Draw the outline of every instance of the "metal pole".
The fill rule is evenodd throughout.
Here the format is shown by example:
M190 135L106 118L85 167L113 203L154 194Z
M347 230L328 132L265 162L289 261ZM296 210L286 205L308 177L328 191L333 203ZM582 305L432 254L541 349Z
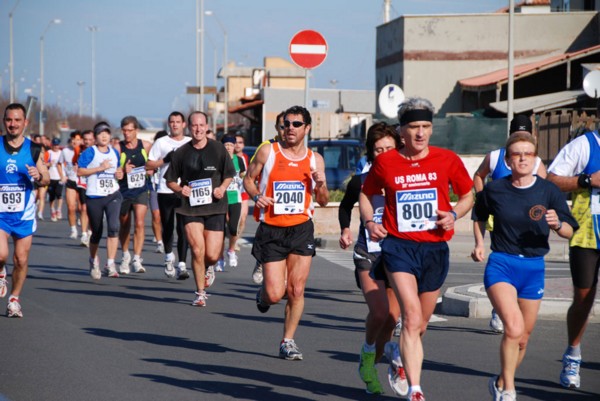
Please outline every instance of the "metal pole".
M224 37L223 64L224 91L224 135L228 134L228 74L227 70L228 60L228 35L226 30L224 26L218 17L211 11L206 11L204 14L211 16L214 16L220 28L223 32Z
M200 0L200 33L199 31L200 39L200 84L199 82L200 90L200 106L199 110L204 112L204 0Z
M92 52L91 57L92 57L91 62L91 100L92 106L91 115L94 120L96 117L96 77L95 46L95 34L98 30L98 26L88 26L88 29L91 33L91 43L92 49L91 47Z
M507 105L507 134L509 131L510 121L512 120L514 112L513 111L514 89L514 0L510 0L509 5L509 28L508 59L508 82Z
M44 137L44 86L45 88L44 79L44 38L43 34L40 38L40 101L39 132L40 136Z
M309 104L309 69L305 69L305 107L308 111L310 107ZM308 147L308 137L310 134L310 132L308 136L307 134L304 139L304 145Z
M14 66L13 43L13 15L15 10L21 0L17 0L13 8L9 14L9 63L10 85L9 89L10 93L10 101L11 103L15 102L16 94L14 78Z
M85 82L83 81L77 81L77 85L79 86L79 117L82 117L83 115L83 98L84 86Z

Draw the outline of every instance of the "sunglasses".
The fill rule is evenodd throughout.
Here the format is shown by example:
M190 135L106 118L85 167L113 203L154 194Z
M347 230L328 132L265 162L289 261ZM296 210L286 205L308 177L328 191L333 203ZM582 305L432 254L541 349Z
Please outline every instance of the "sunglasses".
M518 159L522 157L529 157L527 158L535 157L535 152L510 152L509 156L512 158L517 159Z
M285 128L289 128L291 124L294 128L299 128L306 124L305 122L297 121L293 121L291 122L287 120L284 121L284 126Z

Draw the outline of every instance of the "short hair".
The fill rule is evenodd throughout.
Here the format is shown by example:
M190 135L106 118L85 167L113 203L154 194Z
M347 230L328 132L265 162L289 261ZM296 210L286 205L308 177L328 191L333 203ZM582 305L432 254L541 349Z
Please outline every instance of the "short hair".
M531 134L523 131L519 131L512 134L508 139L505 146L506 151L505 152L505 157L507 160L510 156L508 151L510 147L516 143L521 142L525 142L530 143L534 145L535 153L537 156L537 141L535 137Z
M381 139L385 137L392 137L395 143L396 149L399 149L401 145L401 141L399 136L396 132L395 127L384 122L380 122L375 124L370 127L367 133L366 145L366 155L367 161L372 162L374 159L374 151L375 143Z
M125 117L121 120L120 127L122 128L129 124L133 124L133 125L135 129L139 129L140 127L140 125L138 119L134 116L130 115Z
M236 132L234 136L237 138L239 137L240 139L241 137L244 142L245 144L245 139L244 135L240 132Z
M90 134L94 134L93 130L87 129L85 130L83 130L81 134L82 138L86 135L92 133Z
M416 110L426 110L430 111L432 115L435 114L435 109L432 103L427 99L422 98L418 97L409 97L402 102L399 107L398 112L398 120L400 121L403 114L409 111Z
M185 122L185 118L184 114L178 111L174 111L170 113L168 117L167 122L170 121L171 117L174 117L179 116L183 122Z
M82 135L80 131L78 130L74 130L76 131L72 131L69 136L70 138L71 139L72 139L77 136L82 137Z
M275 120L275 126L276 130L280 129L279 125L279 121L280 119L285 117L285 111L281 111L277 116Z
M10 103L5 109L4 113L4 117L6 117L7 112L10 110L20 110L23 112L23 116L26 117L27 113L25 106L19 103Z
M303 119L303 121L306 125L311 124L311 116L309 111L305 108L301 106L296 105L291 107L286 110L284 114L284 118L288 116L289 115L302 115Z
M199 114L204 116L206 123L208 123L208 116L205 112L201 111L194 111L188 115L188 125L191 126L191 120L194 115L198 115Z

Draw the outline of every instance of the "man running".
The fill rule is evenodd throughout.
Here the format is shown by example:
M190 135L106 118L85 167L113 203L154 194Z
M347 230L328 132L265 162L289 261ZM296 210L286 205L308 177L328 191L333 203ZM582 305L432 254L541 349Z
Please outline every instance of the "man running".
M14 245L13 257L12 290L8 299L7 312L8 317L23 317L19 296L23 288L27 274L29 253L32 243L32 236L36 229L35 213L36 209L33 182L46 186L50 180L48 172L41 156L41 147L23 136L28 123L25 106L13 102L6 107L3 120L6 134L0 138L0 162L3 167L0 171L0 297L5 297L7 293L6 264L9 254L9 237L12 237Z
M313 215L313 193L318 204L326 207L329 197L326 182L323 157L304 146L304 139L311 129L311 117L309 111L300 106L294 106L286 110L284 117L285 134L283 139L277 142L263 144L251 162L243 184L255 203L255 207L260 209L260 223L255 236L252 254L263 267L263 283L256 296L257 308L264 314L271 305L277 303L287 294L283 335L279 350L279 357L288 360L302 360L303 356L295 342L294 335L299 323L304 307L304 291L310 270L312 258L315 254ZM260 178L259 187L254 183Z
M197 289L192 305L201 307L206 306L205 278L206 266L214 265L219 259L224 239L225 217L227 210L226 190L235 175L235 170L230 157L222 144L206 137L208 115L198 110L189 115L188 122L192 140L175 151L171 158L171 163L165 175L165 179L169 188L181 197L181 206L175 211L183 216L187 238L192 251L194 276Z
M78 199L77 176L74 161L75 152L81 145L82 140L80 131L73 131L70 135L70 141L67 147L62 149L59 161L62 166L66 176L66 186L65 195L68 213L67 215L70 228L70 239L78 239L77 222L77 213L81 211L81 206Z

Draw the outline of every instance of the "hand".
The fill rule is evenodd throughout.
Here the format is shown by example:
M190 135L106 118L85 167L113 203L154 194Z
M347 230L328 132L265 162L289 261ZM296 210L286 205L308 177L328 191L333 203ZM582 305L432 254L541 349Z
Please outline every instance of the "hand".
M548 209L546 213L545 218L548 225L551 229L557 231L561 225L561 223L555 210L551 209Z
M375 223L376 222L371 221L365 225L369 233L369 237L372 241L377 242L383 239L387 236L388 232L387 231L383 226L383 225Z
M446 231L449 231L454 229L454 225L455 221L453 214L448 211L435 210L438 216L438 219L436 225L440 228L441 228Z
M109 159L104 159L100 165L101 171L104 171L112 167L112 164L111 164Z
M131 172L135 166L132 162L131 164L131 160L127 160L127 161L125 165L125 171L127 174L131 173Z
M183 197L189 197L191 193L191 189L188 185L183 186L181 193Z
M341 235L339 240L340 248L345 249L347 249L352 243L352 236L351 232L349 228L344 228Z
M119 180L123 179L124 175L123 168L120 167L116 169L115 173L115 177L118 181Z
M319 188L325 185L326 179L325 172L314 169L311 168L311 175L313 180L316 184L316 188Z
M483 246L476 246L472 252L471 254L471 258L476 262L480 262L484 260L485 258L485 250Z
M29 176L35 180L36 181L40 181L42 177L38 169L34 166L30 166L26 164L26 166Z
M275 203L275 199L273 198L268 197L260 195L258 199L255 204L255 206L257 206L260 208L264 208L268 206L276 204Z

